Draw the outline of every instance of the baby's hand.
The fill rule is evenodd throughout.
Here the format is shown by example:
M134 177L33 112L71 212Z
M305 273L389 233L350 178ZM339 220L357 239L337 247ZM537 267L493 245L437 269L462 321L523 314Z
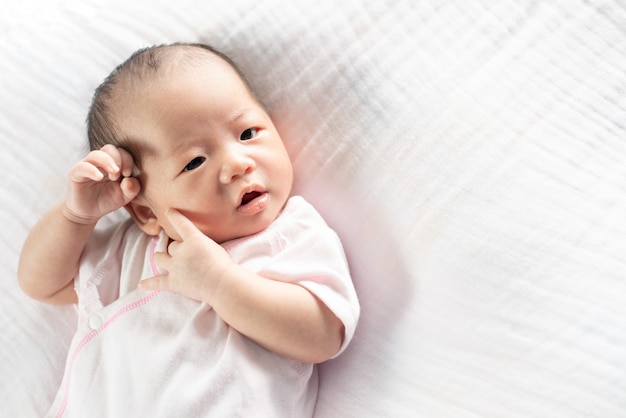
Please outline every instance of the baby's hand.
M168 290L180 293L190 298L210 303L226 272L234 263L224 248L202 233L191 221L178 211L171 209L167 213L168 219L180 237L180 240L171 242L168 247L167 253L156 253L154 260L158 267L166 271L164 274L140 281L139 287L144 290Z
M65 201L65 209L64 213L67 218L75 222L85 224L94 224L103 216L125 205L134 199L139 192L141 187L139 181L131 176L134 168L133 158L127 151L109 144L99 150L90 152L85 158L73 166L68 176L68 191Z

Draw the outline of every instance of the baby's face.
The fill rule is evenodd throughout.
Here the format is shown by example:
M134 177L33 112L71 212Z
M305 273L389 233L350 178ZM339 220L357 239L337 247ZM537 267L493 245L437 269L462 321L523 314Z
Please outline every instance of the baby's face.
M269 116L251 95L235 71L222 61L217 59L178 68L139 82L139 86L126 93L115 115L116 125L128 140L134 144L143 194L137 199L148 207L168 236L175 239L179 238L165 215L168 209L173 208L185 215L206 235L219 242L253 234L265 229L279 215L289 196L292 185L292 166L282 141Z

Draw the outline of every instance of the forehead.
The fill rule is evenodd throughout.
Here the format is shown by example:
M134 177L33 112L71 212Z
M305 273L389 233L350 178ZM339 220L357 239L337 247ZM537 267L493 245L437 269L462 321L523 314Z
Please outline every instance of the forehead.
M119 79L114 88L113 97L118 99L118 103L123 105L124 101L145 96L151 97L158 93L167 91L171 93L181 89L184 85L195 82L202 84L203 89L209 89L214 90L226 81L230 83L229 88L238 87L249 91L249 87L238 71L231 64L212 52L197 48L189 47L180 47L171 51L163 52L156 61L148 59L143 59L120 72Z

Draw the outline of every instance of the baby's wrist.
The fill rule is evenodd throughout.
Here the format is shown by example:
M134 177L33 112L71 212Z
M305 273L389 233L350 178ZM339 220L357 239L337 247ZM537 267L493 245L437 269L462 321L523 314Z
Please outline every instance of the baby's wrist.
M99 218L96 218L82 215L69 208L65 201L61 206L61 212L63 216L66 220L70 222L78 225L89 226L94 226L98 222Z
M225 284L232 276L237 274L237 270L242 268L235 263L231 262L223 267L219 273L214 273L212 280L204 280L201 290L202 296L202 300L212 306L216 300L220 298L220 293L223 289Z
M205 281L202 291L203 301L209 304L218 312L220 311L219 300L231 300L226 294L233 291L233 285L237 286L241 283L239 279L248 276L248 270L236 263L231 261L229 264L225 264L220 272L214 272L212 280Z

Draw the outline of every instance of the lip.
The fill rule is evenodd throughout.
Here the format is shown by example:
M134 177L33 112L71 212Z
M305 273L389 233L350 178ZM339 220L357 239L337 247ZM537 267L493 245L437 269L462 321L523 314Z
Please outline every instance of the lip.
M254 187L250 187L243 190L239 199L239 206L237 207L237 211L245 215L254 215L264 210L268 203L269 199L269 194L264 190Z

